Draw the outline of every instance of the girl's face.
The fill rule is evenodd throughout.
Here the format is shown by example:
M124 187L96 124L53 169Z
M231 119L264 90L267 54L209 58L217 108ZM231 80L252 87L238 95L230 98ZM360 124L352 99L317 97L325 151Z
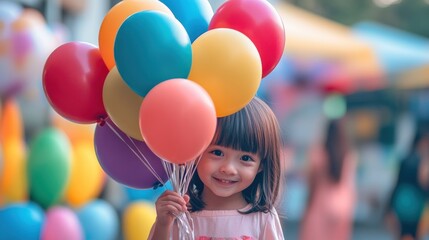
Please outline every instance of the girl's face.
M259 172L261 159L257 154L250 153L216 145L210 145L204 153L197 167L197 170L200 178L204 184L203 196L206 203L211 197L232 198L236 197L243 199L241 192L251 185L257 173Z

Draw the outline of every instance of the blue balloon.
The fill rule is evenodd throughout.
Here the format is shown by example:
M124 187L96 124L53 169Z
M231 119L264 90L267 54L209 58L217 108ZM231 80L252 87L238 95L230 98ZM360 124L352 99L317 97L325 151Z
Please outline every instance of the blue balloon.
M209 1L205 0L161 0L173 13L175 16L182 24L186 30L192 43L196 39L202 34L208 30L208 27L214 13Z
M112 240L117 239L119 230L119 223L118 216L114 208L109 203L101 199L90 202L77 211L77 215L80 222L85 235L85 239L92 240Z
M138 201L142 200L145 201L154 203L164 191L169 190L173 190L173 188L170 181L168 181L164 186L156 188L157 189L137 189L126 187L125 186L125 191L129 202Z
M37 204L33 203L15 203L0 209L0 240L39 240L41 235L42 227L45 220L45 216L43 210Z
M178 20L173 17L159 11L151 10L136 13L127 18L120 27L117 33L114 46L114 56L117 68L121 76L130 88L139 95L144 97L152 88L163 81L175 78L187 78L189 74L192 62L192 54L191 43L185 29Z

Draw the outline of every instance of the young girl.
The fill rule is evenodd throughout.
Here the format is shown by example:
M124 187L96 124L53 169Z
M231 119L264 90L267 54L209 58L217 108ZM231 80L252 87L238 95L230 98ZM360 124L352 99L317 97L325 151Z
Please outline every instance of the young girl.
M203 154L190 184L188 194L183 197L173 191L167 191L156 201L157 218L149 238L157 240L175 238L171 236L171 230L177 213L189 210L193 221L195 239L199 240L214 239L244 239L248 240L265 239L275 240L284 238L279 218L274 207L279 195L281 176L280 156L282 147L278 123L275 116L269 107L258 98L254 98L249 104L237 113L218 119L217 129L211 144Z

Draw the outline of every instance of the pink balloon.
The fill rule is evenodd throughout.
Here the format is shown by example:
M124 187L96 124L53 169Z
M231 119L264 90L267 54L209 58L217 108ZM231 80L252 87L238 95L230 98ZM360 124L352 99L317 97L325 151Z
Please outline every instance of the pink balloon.
M56 206L49 209L46 215L46 219L42 232L41 240L57 240L59 239L64 240L79 240L83 239L82 228L76 214L68 208L60 206Z
M157 85L147 94L142 103L140 110L140 128L142 135L150 149L161 158L172 163L180 164L196 159L210 144L215 132L217 121L215 109L213 102L208 93L198 84L189 80L183 79L172 79L163 82Z

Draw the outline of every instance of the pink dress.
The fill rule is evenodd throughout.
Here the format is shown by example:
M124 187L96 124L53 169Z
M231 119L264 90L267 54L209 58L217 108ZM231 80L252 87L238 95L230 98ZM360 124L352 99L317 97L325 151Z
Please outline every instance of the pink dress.
M326 161L323 153L318 152L318 157L310 159L310 166L312 174L316 174L315 179L313 197L303 217L300 232L300 240L346 240L351 239L352 228L356 194L355 189L356 158L354 154L349 154L344 161L340 182L334 183L328 178Z
M278 215L274 208L272 213L267 213L257 212L243 215L234 210L223 210L211 211L205 210L193 213L191 215L194 222L195 238L197 240L260 240L264 239L269 240L283 240L284 236Z

